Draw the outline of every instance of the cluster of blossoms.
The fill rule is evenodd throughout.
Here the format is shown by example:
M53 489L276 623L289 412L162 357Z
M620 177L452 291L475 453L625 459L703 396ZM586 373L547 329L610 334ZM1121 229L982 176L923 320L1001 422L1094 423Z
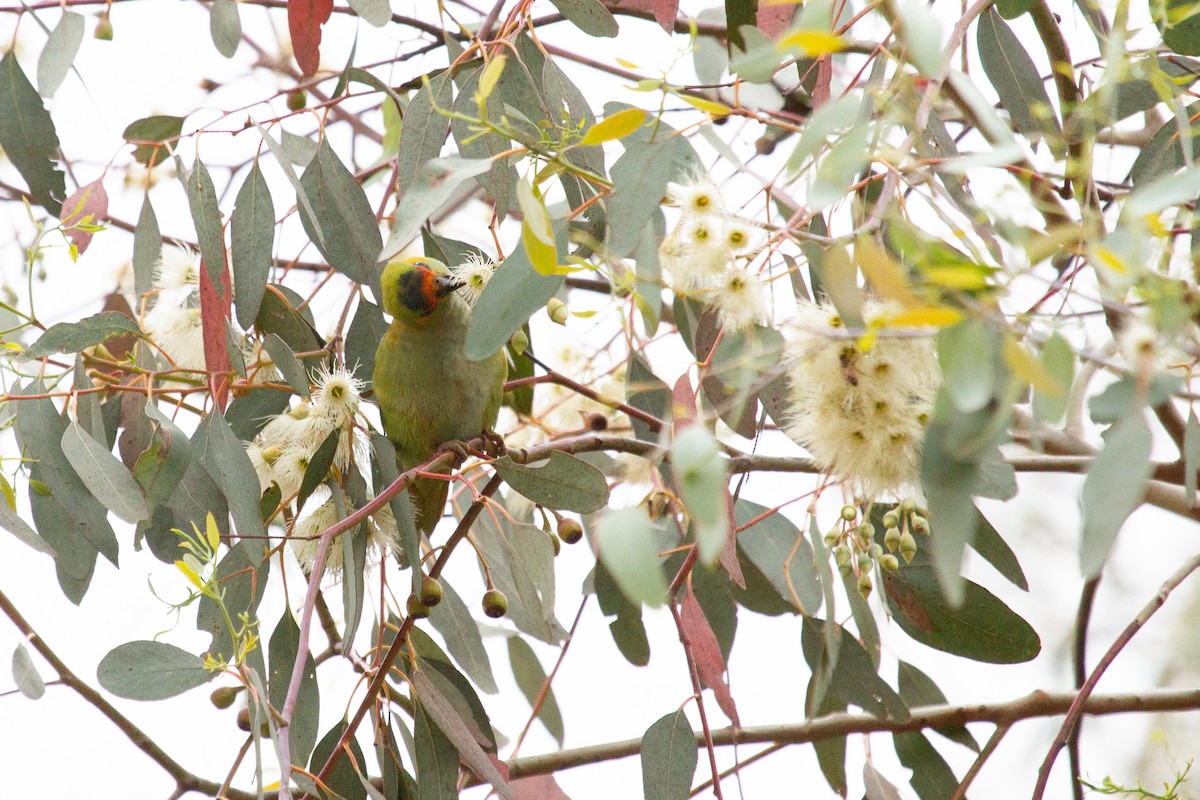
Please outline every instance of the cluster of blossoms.
M364 456L364 442L355 423L361 401L362 382L345 368L322 369L316 379L316 388L311 397L270 419L253 441L245 444L247 454L258 475L262 492L277 484L285 502L298 493L305 473L315 453L330 436L336 434L338 441L332 465L339 471L347 470L351 462ZM315 559L318 535L338 520L336 506L326 490L318 490L306 505L311 511L296 521L291 540L292 550L302 565L309 569ZM371 546L374 551L385 551L397 541L396 527L389 511L381 510L372 517ZM341 570L342 548L334 545L329 552L327 567L335 573Z
M723 326L733 329L742 329L761 321L766 313L766 288L758 276L748 271L744 264L758 248L757 230L727 213L717 185L702 174L685 183L671 183L668 187L668 202L681 210L680 220L661 243L659 254L663 266L671 278L673 288L677 293L695 297L717 312Z
M186 370L201 371L206 369L199 298L200 254L190 246L182 245L164 245L153 281L154 304L142 320L143 331L171 360L176 367ZM244 359L250 364L257 360L258 348L249 337L241 337L239 343ZM273 372L258 370L255 374L255 380L266 380L273 377Z
M847 480L854 489L868 496L883 492L896 492L918 484L921 443L940 379L932 339L928 336L877 336L892 310L883 304L868 301L862 311L868 334L856 337L830 305L803 304L798 313L794 334L787 346L793 415L785 428L786 433L805 447L824 470Z

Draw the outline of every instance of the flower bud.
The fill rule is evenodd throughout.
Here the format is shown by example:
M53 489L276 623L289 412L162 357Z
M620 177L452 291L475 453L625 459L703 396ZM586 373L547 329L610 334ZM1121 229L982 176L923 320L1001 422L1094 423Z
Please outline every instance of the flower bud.
M897 511L893 509L884 514L882 521L885 528L899 528L900 517Z
M913 530L917 533L924 535L929 535L930 531L928 521L921 515L914 514L911 521Z
M94 30L94 38L98 40L109 41L113 40L113 26L108 14L104 14L98 21Z
M509 345L515 355L521 355L525 353L530 343L528 335L523 329L518 329L510 338Z
M420 595L419 599L422 604L430 608L439 604L443 598L443 590L441 584L436 578L427 575L422 578Z
M865 600L870 597L873 586L870 576L867 572L863 572L858 576L857 587L860 594Z
M409 616L415 619L428 618L430 611L430 607L424 603L418 595L412 593L407 600L407 612Z
M833 553L836 561L841 567L849 564L851 560L851 553L848 547L844 545L839 545L834 549Z
M900 555L904 557L906 563L911 563L912 559L917 554L917 545L914 537L910 532L906 531L902 534L899 544Z
M553 297L546 303L546 308L551 321L557 324L565 326L569 316L569 311L565 303L557 298Z
M875 534L875 528L873 524L869 522L864 522L858 526L858 532L861 538L864 542L868 542L872 540Z
M823 538L825 545L830 548L835 547L838 543L841 537L839 532L835 529L826 533Z
M294 111L299 111L304 109L307 105L307 92L303 89L296 89L288 93L286 103L289 110Z
M901 539L901 533L898 527L893 526L886 529L884 543L888 551L894 553L900 545Z
M917 507L915 500L911 498L904 498L900 504L900 509L905 513L910 514L916 511Z
M868 552L871 558L877 560L883 555L883 547L877 543L872 542L868 549Z
M238 728L243 731L248 732L251 730L249 710L246 708L242 708L237 712L236 721Z
M210 696L210 700L215 707L219 709L225 709L231 707L238 695L244 687L238 686L236 687L220 687L214 690Z
M841 518L846 521L852 521L857 518L858 512L856 508L852 505L844 505L841 510Z
M859 572L866 572L870 570L872 566L872 557L867 553L859 553L856 561Z
M495 619L503 617L507 614L508 606L507 599L503 593L498 590L493 588L486 591L483 597L482 603L484 612L488 617Z
M558 537L566 544L575 544L583 537L584 531L582 525L576 520L564 517L559 520L557 528Z
M888 572L895 572L899 570L899 561L894 555L886 554L878 557L878 562L881 568Z

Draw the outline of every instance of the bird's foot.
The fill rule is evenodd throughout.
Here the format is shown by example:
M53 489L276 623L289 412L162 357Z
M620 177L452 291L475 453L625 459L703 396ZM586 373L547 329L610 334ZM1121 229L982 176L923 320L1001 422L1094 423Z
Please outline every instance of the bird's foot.
M465 442L457 440L445 441L438 450L451 453L455 460L455 468L459 467L467 460L470 455L470 449Z
M485 453L494 458L503 456L507 454L507 448L502 436L495 431L490 429L484 429L481 434L483 441L483 448Z

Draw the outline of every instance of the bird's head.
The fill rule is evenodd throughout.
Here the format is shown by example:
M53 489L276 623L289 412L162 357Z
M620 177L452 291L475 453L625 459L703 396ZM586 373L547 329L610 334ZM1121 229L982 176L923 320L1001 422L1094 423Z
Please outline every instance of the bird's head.
M462 286L462 282L452 276L447 266L437 259L423 257L414 257L401 261L388 264L384 270L381 279L384 309L393 317L409 321L415 321L431 316L450 294Z

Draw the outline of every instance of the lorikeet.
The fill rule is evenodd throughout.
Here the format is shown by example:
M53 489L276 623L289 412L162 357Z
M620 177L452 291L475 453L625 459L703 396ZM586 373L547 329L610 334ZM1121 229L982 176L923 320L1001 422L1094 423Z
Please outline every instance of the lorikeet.
M382 274L383 307L393 319L377 350L373 373L373 385L386 435L394 444L402 471L427 462L444 443L471 439L494 427L502 399L508 364L502 350L480 361L470 361L463 352L471 310L456 291L462 285L442 262L432 258L416 257L387 265ZM443 514L450 481L426 478L416 480L409 488L419 529L429 535Z

